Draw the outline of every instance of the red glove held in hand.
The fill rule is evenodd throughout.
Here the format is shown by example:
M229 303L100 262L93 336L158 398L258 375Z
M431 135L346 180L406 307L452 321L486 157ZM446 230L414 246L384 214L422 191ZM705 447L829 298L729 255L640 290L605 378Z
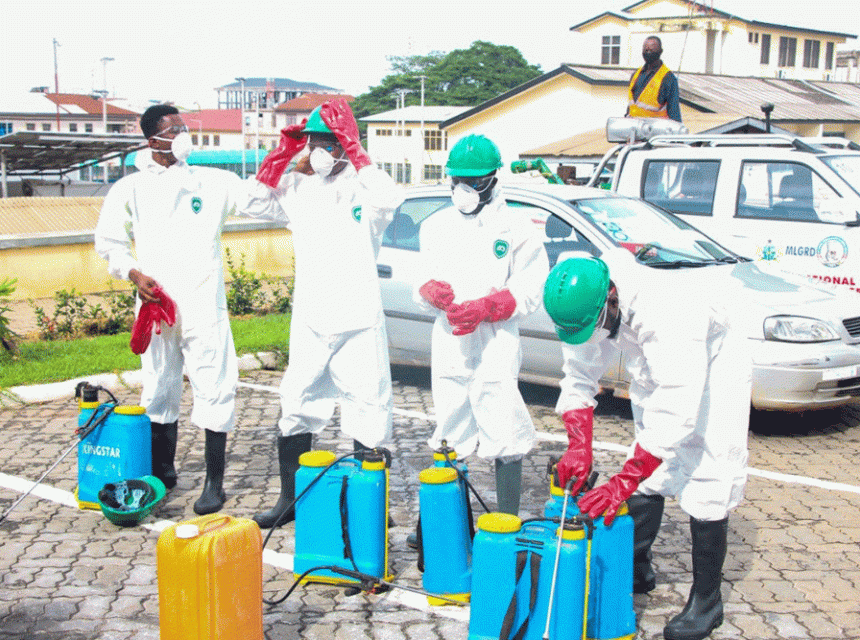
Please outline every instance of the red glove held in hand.
M458 305L453 305L448 308L447 317L450 324L454 327L453 334L459 336L468 334L474 331L479 323L484 321L495 322L510 318L516 309L516 302L511 293L506 289L475 300L467 301Z
M357 171L366 166L372 164L370 157L361 145L357 123L349 105L344 98L337 98L323 104L320 111L320 115L323 121L332 131L343 148L348 158Z
M570 478L575 477L575 481L571 488L571 494L575 496L586 481L591 470L593 460L592 447L593 419L593 407L581 408L583 409L569 410L563 414L564 423L569 437L569 448L557 464L558 480L560 487L564 487Z
M447 310L453 302L455 295L449 283L434 280L430 280L419 288L419 294L433 306L443 311Z
M160 298L159 302L147 302L142 305L132 327L130 345L131 350L137 355L144 354L150 343L153 328L157 334L161 334L161 321L165 322L170 326L174 326L176 315L176 309L174 301L158 287L152 291Z
M614 519L620 504L631 496L641 482L650 477L662 461L644 450L637 444L635 449L634 456L626 462L621 472L612 477L606 484L586 492L578 502L581 511L594 519L604 514L604 521L606 525L610 525Z
M307 142L307 135L301 133L308 119L304 119L302 123L289 126L281 130L280 142L278 148L267 155L261 164L256 176L257 180L271 187L276 188L291 159L304 148Z

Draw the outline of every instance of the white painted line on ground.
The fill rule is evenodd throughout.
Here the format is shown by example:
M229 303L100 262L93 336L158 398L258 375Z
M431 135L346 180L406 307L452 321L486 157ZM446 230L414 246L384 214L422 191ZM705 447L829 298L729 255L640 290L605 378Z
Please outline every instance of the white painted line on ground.
M762 470L748 467L748 475L793 484L800 484L829 490L850 492L860 494L860 487L846 484L809 477ZM593 443L593 448L622 453L628 453L629 445L607 442L597 441ZM536 437L540 440L567 444L568 440L566 435L559 433L539 432ZM422 412L401 410L395 407L393 411L396 414L428 421L433 421L433 417ZM263 391L278 391L276 387L249 384L240 382L239 385Z

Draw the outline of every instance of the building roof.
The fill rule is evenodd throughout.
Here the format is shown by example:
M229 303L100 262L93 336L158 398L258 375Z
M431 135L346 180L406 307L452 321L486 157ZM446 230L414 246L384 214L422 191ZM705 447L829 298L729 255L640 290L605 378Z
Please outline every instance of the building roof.
M245 90L260 89L266 90L270 84L272 89L280 91L294 91L328 93L337 93L341 90L311 82L298 81L286 78L265 78L257 77L255 78L244 78L244 84ZM216 90L241 90L242 82L238 80L216 88Z
M727 76L681 72L676 74L679 84L680 102L702 113L739 114L757 116L761 114L760 106L765 103L775 104L771 118L772 122L860 122L860 85L853 83L796 80L769 78ZM559 68L542 75L509 91L440 123L442 129L479 113L560 75L566 74L591 85L626 87L635 69L568 64L562 64Z
M472 108L467 106L428 106L412 105L403 108L386 111L360 118L361 121L378 123L383 122L397 122L401 121L410 122L443 122Z
M773 5L749 2L749 0L719 0L716 7L712 0L706 4L692 1L678 1L678 14L659 16L642 15L640 11L656 0L641 0L616 11L605 11L570 27L570 31L576 31L584 26L592 24L608 16L613 16L628 22L648 20L661 21L707 18L732 19L747 23L753 26L850 38L857 38L856 34L845 33L834 29L842 29L839 23L829 23L814 11L803 13L803 26L779 24L770 21L773 14ZM735 12L740 11L745 17Z
M83 94L59 93L44 93L44 97L60 107L61 112L65 111L70 114L84 114L101 116L103 113L103 106L101 98L95 98L91 95ZM106 108L107 115L118 116L126 116L136 118L139 114L133 111L112 105L110 98L108 98Z
M355 98L351 95L343 94L309 92L297 97L282 103L275 108L275 111L303 113L308 113L314 110L318 106L335 97L340 97L345 99L349 103L353 102Z
M242 118L240 109L205 109L197 111L180 112L184 121L191 131L200 130L210 132L214 131L218 132L240 133L242 129Z
M18 197L16 198L0 198L0 239L11 236L55 235L59 233L65 233L91 231L95 228L103 201L102 197Z
M20 115L56 115L58 108L61 116L75 115L80 116L85 115L103 117L103 107L100 97L98 99L86 94L28 92L12 96L7 95L0 99L0 112L6 116L11 114ZM113 105L109 97L106 108L106 114L113 117L138 118L136 112Z
M0 137L0 150L6 161L7 173L28 175L39 174L48 174L61 175L83 164L93 164L124 155L148 145L142 135L123 134L66 133L21 131Z

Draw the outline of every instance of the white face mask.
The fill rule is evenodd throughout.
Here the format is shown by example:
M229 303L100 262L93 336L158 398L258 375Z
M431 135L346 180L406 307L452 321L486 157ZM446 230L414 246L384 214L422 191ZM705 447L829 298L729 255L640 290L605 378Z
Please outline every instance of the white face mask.
M193 146L190 134L184 131L177 134L171 141L171 148L169 151L152 149L153 152L162 153L171 153L178 162L185 162L192 152ZM170 140L157 136L152 137L161 140Z
M320 146L311 151L310 156L310 164L315 173L321 177L328 177L338 164L346 162L343 158L337 159Z
M455 207L463 214L470 214L476 210L480 203L480 193L474 189L462 183L454 186L452 193L452 201Z

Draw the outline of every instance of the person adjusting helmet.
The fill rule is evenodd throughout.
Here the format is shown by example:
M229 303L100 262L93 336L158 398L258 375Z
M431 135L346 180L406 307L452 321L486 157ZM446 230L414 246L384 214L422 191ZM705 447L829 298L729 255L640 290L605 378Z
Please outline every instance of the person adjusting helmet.
M244 214L278 221L291 230L295 255L295 289L289 341L290 363L280 385L281 412L276 447L279 462L280 494L272 508L253 517L265 529L294 520L295 471L301 454L311 449L313 434L321 431L330 423L337 402L341 407L340 429L352 438L357 449L375 447L391 439L392 390L387 342L376 263L383 233L403 199L403 191L386 173L375 166L361 145L358 126L345 98L333 97L311 111L306 121L282 130L281 143L261 164L256 192L244 208Z
M445 439L463 457L478 447L478 456L495 461L498 510L513 514L519 513L522 458L533 448L535 429L517 385L521 353L519 322L539 308L543 284L548 272L548 260L540 235L530 218L508 207L498 187L497 171L502 165L499 148L483 135L466 135L451 148L445 169L451 180L453 205L436 212L420 224L420 262L413 288L415 301L435 314L431 355L432 392L438 424L428 443L435 451Z
M602 275L595 281L591 276L602 271L594 257L576 258L561 262L547 280L544 303L562 338L564 375L556 411L563 416L571 444L558 468L562 483L571 475L587 475L592 463L591 418L602 373L624 352L631 375L630 394L636 434L623 469L604 484L584 493L577 501L582 512L610 523L625 500L634 523L634 593L647 593L655 587L656 577L651 564L651 548L660 527L665 497L674 497L689 516L692 539L693 583L686 607L663 629L668 640L703 640L723 621L723 607L720 593L721 573L726 553L728 513L741 501L746 477L747 439L752 368L744 336L734 328L733 319L740 311L727 291L702 289L689 280L685 270L659 270L634 262L632 254L621 249L604 254L612 280ZM597 321L591 320L599 305Z

